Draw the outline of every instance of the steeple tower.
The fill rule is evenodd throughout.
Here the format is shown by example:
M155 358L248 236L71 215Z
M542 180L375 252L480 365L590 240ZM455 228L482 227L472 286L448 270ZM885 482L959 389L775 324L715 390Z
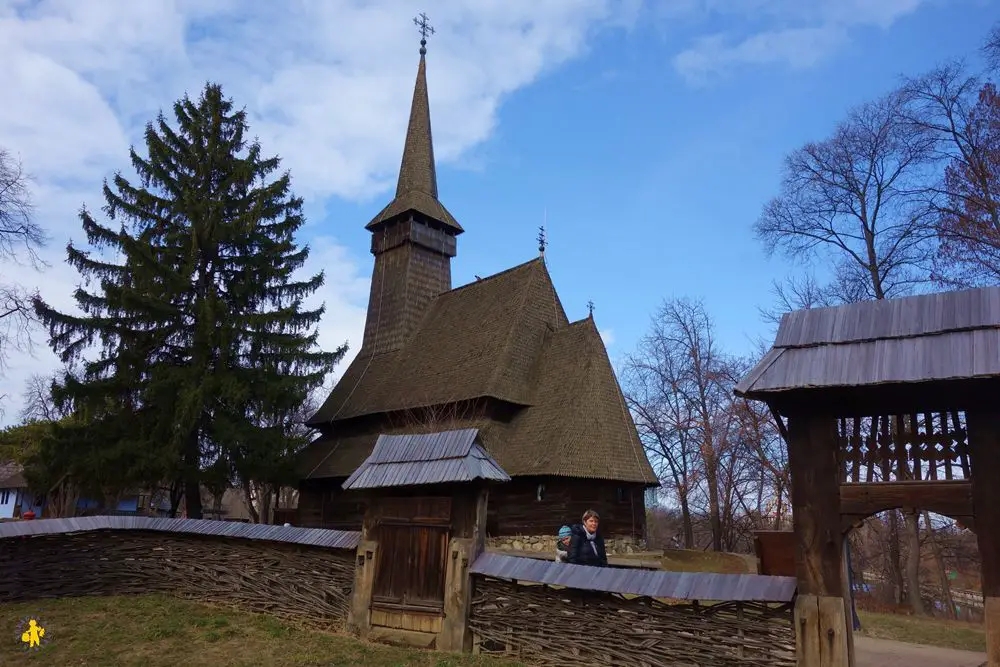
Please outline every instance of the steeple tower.
M426 77L426 36L434 32L424 13L414 21L421 33L420 57L395 198L365 226L372 234L371 252L375 257L362 351L372 354L390 351L402 346L420 320L431 298L451 288L450 260L457 252L456 236L464 230L438 199L438 193Z

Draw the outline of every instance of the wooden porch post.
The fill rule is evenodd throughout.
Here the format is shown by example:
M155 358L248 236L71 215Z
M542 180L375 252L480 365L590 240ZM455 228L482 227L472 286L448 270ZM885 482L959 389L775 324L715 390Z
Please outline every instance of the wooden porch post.
M379 546L378 541L374 540L371 517L373 503L369 502L363 519L360 542L356 553L355 578L350 610L347 626L349 631L366 640L371 629L370 614L370 608Z
M842 566L843 558L843 540L840 521L839 469L837 458L838 443L835 420L817 415L800 413L789 416L788 433L789 460L798 588L794 617L796 636L796 654L799 667L851 667L849 610L845 602Z
M982 588L984 599L984 616L986 632L988 667L1000 667L1000 483L1000 413L995 408L987 410L971 410L967 412L969 454L972 480L972 499L976 533L981 560Z
M479 555L484 551L486 519L489 494L488 488L482 488L473 496L476 507L473 529L470 537L456 537L451 539L449 564L446 577L445 598L445 616L437 646L440 650L456 652L471 652L473 648L473 638L468 626L473 584L472 576L468 570Z

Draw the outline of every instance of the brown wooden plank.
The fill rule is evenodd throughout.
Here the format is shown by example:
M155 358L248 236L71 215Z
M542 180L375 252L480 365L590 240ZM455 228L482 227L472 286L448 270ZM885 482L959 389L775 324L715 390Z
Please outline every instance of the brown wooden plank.
M796 664L800 667L813 667L821 665L822 657L819 624L818 596L809 594L799 594L796 600L794 612L794 619L796 635Z
M838 442L835 421L826 418L808 415L792 415L789 419L788 457L792 483L792 504L794 531L796 536L796 561L800 593L838 597L841 593L841 581L842 535L840 525L840 506L839 479L836 455Z
M849 642L850 630L847 625L845 602L843 596L822 596L817 599L818 623L821 650L820 655L819 667L847 667L851 664L850 659Z
M904 442L904 435L906 432L906 425L901 414L892 415L894 430L891 434L891 439L896 467L896 480L904 480L909 478L907 460L907 454Z
M890 480L892 455L891 440L889 429L889 416L880 416L877 418L880 426L879 443L879 461L882 475L880 481L886 482Z
M936 480L938 476L938 440L934 436L935 432L933 420L933 414L929 412L924 412L924 426L928 441L928 445L925 452L925 456L929 466L929 479Z
M860 481L860 470L862 463L862 450L863 442L861 432L861 416L855 416L852 420L852 446L853 460L852 479L855 483Z
M796 551L795 540L795 535L793 531L756 531L755 536L755 550L759 563L759 574L773 576L796 576L796 570L795 555Z
M985 620L987 632L987 653L989 665L1000 665L1000 482L1000 412L995 409L967 412L969 454L972 476L972 492L977 539L981 562L981 581L985 604Z
M890 509L905 507L916 507L951 517L972 515L972 488L969 482L962 480L912 481L886 482L867 484L843 484L840 488L840 513L857 517L866 517Z

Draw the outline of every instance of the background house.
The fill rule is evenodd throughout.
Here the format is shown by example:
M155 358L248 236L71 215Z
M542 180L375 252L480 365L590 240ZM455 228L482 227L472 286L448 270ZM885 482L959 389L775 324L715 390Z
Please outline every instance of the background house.
M23 466L13 462L8 462L0 465L0 520L18 518L26 511L33 511L37 516L41 516L45 500L43 494L36 494L30 491L26 480L23 474Z

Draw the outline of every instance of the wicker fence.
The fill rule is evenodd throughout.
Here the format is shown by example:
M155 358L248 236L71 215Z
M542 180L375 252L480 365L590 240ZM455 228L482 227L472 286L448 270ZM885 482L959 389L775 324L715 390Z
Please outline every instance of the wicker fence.
M495 557L474 567L475 584L469 621L478 653L505 653L536 665L585 665L630 667L672 665L765 667L795 665L795 638L792 620L793 604L787 586L772 586L776 579L750 575L705 575L656 572L635 574L634 586L627 582L620 588L649 589L650 595L594 590L622 584L625 574L585 567L578 573L568 572L572 566L554 564L544 572L535 566L513 562L527 559L514 558L501 561ZM713 588L725 587L733 583L732 596L740 599L703 602L684 595L683 590L694 593L703 585ZM553 585L552 578L569 582L582 576L591 580L575 585ZM655 590L674 586L672 600ZM761 594L746 594L757 584ZM719 600L723 590L712 593ZM497 576L482 574L489 569ZM511 576L520 568L522 576Z
M217 603L327 627L342 627L348 614L354 578L354 550L357 534L205 521L127 517L95 517L91 519L58 519L0 525L0 602L91 595L123 595L159 592L199 601Z

